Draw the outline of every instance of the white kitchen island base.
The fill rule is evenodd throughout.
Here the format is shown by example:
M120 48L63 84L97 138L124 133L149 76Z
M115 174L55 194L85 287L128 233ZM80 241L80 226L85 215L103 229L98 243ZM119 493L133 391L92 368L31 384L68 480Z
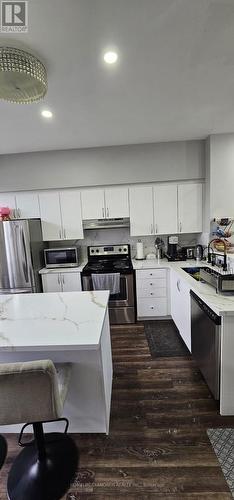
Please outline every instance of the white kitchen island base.
M112 363L108 309L108 292L95 292L95 296L89 292L72 292L61 294L34 294L34 297L46 296L51 303L51 311L55 315L56 299L61 301L61 296L66 305L66 317L61 320L55 318L54 323L58 321L62 324L65 320L64 337L61 341L62 331L57 335L57 341L52 348L48 344L52 343L53 331L56 327L46 313L44 328L48 328L48 320L50 324L50 331L48 331L47 350L44 341L39 345L29 346L30 342L25 342L31 321L39 322L38 309L35 314L36 300L33 299L34 313L38 318L28 322L22 318L26 325L24 329L24 339L21 346L14 340L13 327L20 324L20 320L16 311L17 304L14 305L13 324L9 324L11 335L7 331L2 332L7 319L1 322L0 341L0 362L29 361L39 359L50 359L55 363L71 362L73 366L69 389L64 407L63 416L69 419L69 432L78 433L109 433L109 426L112 380ZM0 426L0 433L18 433L22 426L18 425ZM55 431L62 430L63 424L54 422L48 425L48 430ZM72 331L79 325L76 342L74 338L70 339L68 330ZM4 319L3 314L11 314L11 299L5 311L0 313L0 320ZM74 294L77 298L76 312L73 307L75 299ZM89 337L87 327L94 330ZM74 313L81 321L74 322ZM25 303L19 303L26 312ZM96 310L98 317L92 318ZM82 329L86 336L86 340L82 335ZM30 335L32 341L33 329ZM19 401L15 403L20 405L20 394ZM86 308L86 322L84 318ZM41 324L44 318L40 318ZM34 330L34 341L36 333Z

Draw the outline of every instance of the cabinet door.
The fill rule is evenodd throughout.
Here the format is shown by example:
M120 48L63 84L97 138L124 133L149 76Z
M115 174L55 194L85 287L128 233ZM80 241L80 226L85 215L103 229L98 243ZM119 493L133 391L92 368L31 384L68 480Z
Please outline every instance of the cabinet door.
M177 202L177 187L176 183L171 185L162 185L154 186L154 203L155 225L155 233L160 235L165 234L178 233L178 225Z
M175 272L171 271L171 315L176 325L183 340L191 353L191 321L190 298L190 289L186 282Z
M96 219L102 219L106 217L105 211L104 194L104 189L91 189L89 190L84 190L81 192L82 208L82 216L83 220Z
M63 276L59 273L50 273L46 274L42 274L42 278L43 292L61 292L62 290L62 281L61 276Z
M202 206L203 202L202 195L202 184L198 183L192 183L190 184L182 184L178 185L178 209L179 231L181 233L189 233L202 232L202 212L203 214Z
M131 187L129 190L130 216L130 232L131 236L141 236L154 234L154 227L153 204L153 190L152 186L139 186L135 187Z
M39 218L40 216L38 193L34 192L26 192L22 193L16 193L16 215L17 217L22 219L33 218Z
M81 211L81 206L80 191L76 190L68 190L60 192L60 201L61 209L62 225L63 231L62 238L66 240L73 239L81 239L84 237L83 234L82 220Z
M59 193L57 192L48 191L48 192L39 193L40 217L41 215L42 228L43 240L46 241L54 240L58 240L62 238L61 225L61 217L60 206Z
M75 291L81 291L81 280L80 273L63 273L62 276L62 284L63 290L64 292Z
M11 217L14 218L16 214L15 213L16 204L15 203L15 197L14 193L0 193L0 207L8 207L11 211Z
M105 198L106 214L107 218L120 218L129 217L129 207L128 188L121 187L119 188L111 188L105 189Z

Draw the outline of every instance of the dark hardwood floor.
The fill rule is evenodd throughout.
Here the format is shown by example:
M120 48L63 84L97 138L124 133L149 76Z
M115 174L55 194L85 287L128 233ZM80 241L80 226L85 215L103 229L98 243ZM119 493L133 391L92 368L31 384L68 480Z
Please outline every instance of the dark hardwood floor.
M234 426L234 417L219 417L216 405L191 356L151 359L142 325L137 327L123 328L112 328L112 342L114 366L114 378L110 432L109 436L97 435L74 435L80 450L80 468L73 486L63 500L76 500L80 499L101 500L125 499L132 500L162 500L187 499L226 500L232 498L206 433L208 427ZM6 500L5 483L10 464L19 451L15 436L9 436L8 442L9 446L8 458L1 475L0 500Z

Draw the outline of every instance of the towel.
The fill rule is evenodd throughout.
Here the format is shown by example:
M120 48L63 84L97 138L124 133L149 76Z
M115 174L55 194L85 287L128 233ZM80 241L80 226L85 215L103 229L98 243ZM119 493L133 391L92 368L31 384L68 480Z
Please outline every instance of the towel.
M109 290L111 295L119 294L120 290L120 273L109 273L107 274L93 274L91 275L92 279L93 289L96 290Z

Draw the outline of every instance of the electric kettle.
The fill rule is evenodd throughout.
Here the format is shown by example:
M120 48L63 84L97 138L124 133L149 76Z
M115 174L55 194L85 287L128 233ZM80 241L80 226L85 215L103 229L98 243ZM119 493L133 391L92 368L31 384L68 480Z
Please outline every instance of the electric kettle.
M194 252L194 256L196 260L197 261L201 261L203 257L203 249L202 245L199 244L195 246Z

